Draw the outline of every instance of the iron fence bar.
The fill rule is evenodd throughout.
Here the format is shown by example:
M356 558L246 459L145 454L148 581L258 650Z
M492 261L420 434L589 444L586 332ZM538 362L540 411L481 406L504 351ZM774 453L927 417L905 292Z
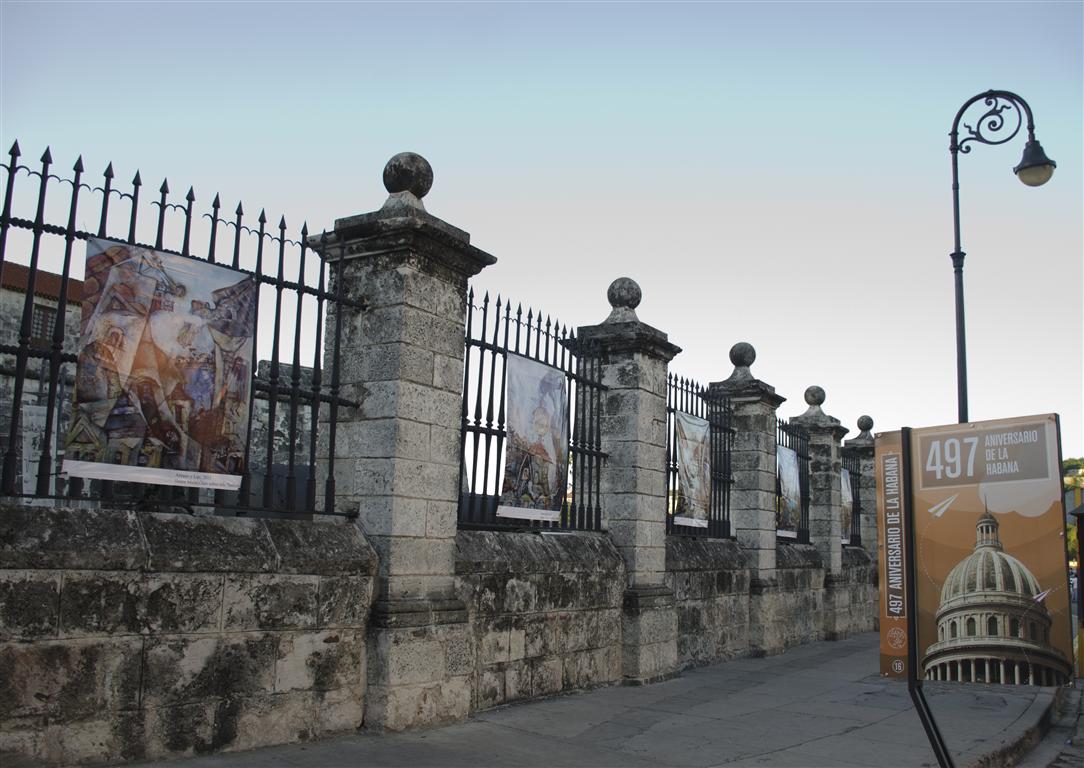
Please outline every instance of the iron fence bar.
M483 514L482 501L486 496L488 489L483 486L480 494L477 483L478 465L477 459L481 449L477 430L474 442L474 457L471 481L471 487L474 499L479 505L477 509L477 514L472 515L473 518L481 518ZM479 367L476 385L476 396L473 421L476 427L481 427L482 389L484 379L485 361L485 355L479 355ZM486 335L489 298L487 291L483 298L481 308L481 329L480 336L484 339Z
M471 332L473 319L474 299L474 291L472 286L468 291L466 300L465 337L466 341L465 346L461 405L460 466L460 489L457 501L459 512L456 517L462 520L463 501L464 495L474 490L474 485L468 488L464 487L463 479L465 475L466 445L468 430L468 417L467 394L469 390L469 382L471 351L473 345ZM473 510L468 508L468 516L472 515ZM479 355L485 354L480 350Z
M11 210L15 178L19 166L18 159L21 154L19 144L15 141L9 151L10 165L4 166L8 173L5 188L5 194L3 208L0 214L0 274L2 272L5 256L8 230L12 223Z
M109 201L114 173L111 161L105 170L103 174L105 180L102 187L103 201L101 208L98 236L103 238L106 237Z
M296 472L295 468L300 379L300 344L303 306L303 294L298 293L295 311L295 323L290 392L290 421L288 457L287 492L287 501L291 511L296 509ZM308 235L307 222L303 222L298 273L300 283L304 282L306 247Z
M136 234L138 211L138 205L140 190L142 183L139 171L137 170L132 180L131 209L129 223L129 229L127 242L132 243L136 243ZM103 206L107 206L108 202L108 195L103 195Z
M325 512L335 510L334 500L336 489L334 458L337 433L338 403L340 388L340 360L342 325L342 306L341 299L343 292L343 270L346 251L345 246L340 242L337 262L338 268L334 274L336 306L335 319L336 327L334 341L333 361L331 379L331 398L329 420L328 476L325 482ZM359 513L352 509L348 516L355 517Z
M277 414L279 367L278 357L280 349L282 286L276 286L275 313L273 321L273 334L269 380L271 391L268 414L268 435L263 487L263 506L272 507L273 491L274 442L273 437ZM280 283L284 276L285 246L285 236L286 224L283 216L278 225L279 232L278 277Z
M164 179L162 184L159 190L160 194L160 200L157 204L159 208L156 236L154 248L160 251L163 247L163 241L165 218L167 203L167 196L169 192L168 179Z
M23 384L28 359L33 307L33 302L40 250L45 203L49 178L49 168L52 162L50 151L47 147L41 158L42 167L33 232L33 238L28 276L19 336L19 349L16 355L16 373L13 387L11 423L9 430L7 449L3 459L2 487L5 494L13 494L15 490L14 486L16 463L16 444L19 433L19 409L22 402Z
M181 255L187 256L191 256L190 249L191 228L192 220L192 208L195 200L194 189L190 187L185 198L186 202L184 230Z
M483 475L482 486L483 492L488 494L488 481L493 437L489 433L493 425L493 414L495 379L497 364L496 356L494 356L490 365L486 418L485 458L483 466ZM501 304L501 299L498 294L494 307L493 344L498 340ZM501 480L499 469L494 469L494 476L495 495L499 496ZM483 302L487 307L483 314L483 339L485 329L486 317L488 313L488 292ZM479 391L480 393L484 377L479 373ZM506 379L506 375L501 378Z
M251 445L252 431L252 424L255 417L255 409L250 407L246 435L242 479L238 493L238 506L242 509L249 508L252 489ZM262 209L258 220L259 226L255 272L256 277L261 273L266 219L265 213ZM250 361L250 379L254 394L256 388L258 360L256 346L254 343ZM240 235L243 210L240 201L236 212L238 225L235 244L234 263L238 263L239 257ZM257 294L256 308L254 315L254 326L258 328L258 311L259 303ZM257 284L257 293L259 288Z
M317 255L319 259L318 295L316 310L316 337L313 356L312 375L310 386L310 461L313 468L315 467L318 446L317 439L322 379L321 352L323 348L323 332L325 272L326 263L322 256L327 237L326 231L321 233L321 245ZM308 509L316 509L316 485L315 470L310 470L306 483L306 497ZM334 446L329 444L329 451L334 451Z
M73 169L74 175L65 244L65 249L57 309L54 318L51 347L49 357L49 379L46 412L46 422L43 445L39 458L36 486L36 493L40 495L48 493L49 480L53 463L52 452L52 444L55 410L57 403L57 384L62 363L63 352L62 348L66 333L67 295L77 210L82 174L85 169L80 155Z

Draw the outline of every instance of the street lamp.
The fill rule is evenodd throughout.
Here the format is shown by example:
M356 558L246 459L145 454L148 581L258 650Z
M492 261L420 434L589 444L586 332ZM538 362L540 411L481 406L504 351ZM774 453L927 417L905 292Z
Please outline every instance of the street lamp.
M1034 135L1034 123L1031 108L1021 97L1008 91L992 90L974 96L965 102L956 115L950 134L950 151L952 159L952 186L955 248L951 256L954 269L959 423L968 421L965 338L963 299L963 265L965 254L961 249L958 170L958 155L970 153L972 141L990 145L1004 144L1014 138L1026 121L1028 137L1020 163L1012 170L1024 184L1034 187L1046 183L1052 176L1056 163L1048 158ZM959 142L959 128L961 119L968 108L982 99L988 110L977 120L975 129L965 123L968 136ZM1015 113L1015 124L1006 120L1004 112Z

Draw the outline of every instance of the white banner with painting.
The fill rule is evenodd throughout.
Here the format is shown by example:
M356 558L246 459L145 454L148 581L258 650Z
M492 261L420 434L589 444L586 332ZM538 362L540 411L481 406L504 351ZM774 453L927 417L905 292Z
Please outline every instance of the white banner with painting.
M792 449L782 445L777 445L777 481L776 526L778 536L793 538L797 538L801 515L801 501L798 454Z
M74 410L66 441L63 471L73 476L144 483L237 490L242 480L249 413L257 291L255 278L223 266L137 246L93 238L88 240Z
M508 354L506 368L506 391L507 437L502 489L496 513L497 517L544 521L559 521L567 482L569 405L566 376L563 371L518 355Z
M840 509L841 537L841 541L846 544L850 543L852 531L854 501L853 496L851 476L849 470L845 468L841 470L841 504Z
M681 411L674 411L674 421L678 463L679 496L677 509L673 520L674 524L692 527L707 528L708 524L711 486L710 441L710 425L707 420Z

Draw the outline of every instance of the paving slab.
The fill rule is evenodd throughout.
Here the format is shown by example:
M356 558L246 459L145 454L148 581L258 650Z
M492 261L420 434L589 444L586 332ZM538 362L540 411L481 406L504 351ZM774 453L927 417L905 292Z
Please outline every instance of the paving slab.
M549 767L670 766L677 768L710 768L714 766L841 766L936 766L936 762L904 684L878 676L878 637L873 632L840 641L812 643L770 658L746 659L685 671L680 677L649 686L606 688L478 712L465 722L440 728L396 734L366 732L304 744L142 765L176 768L249 768L331 768L499 766ZM925 693L959 767L1005 765L1009 754L1019 758L1020 745L1032 745L1049 719L1055 699L1055 688L927 683Z

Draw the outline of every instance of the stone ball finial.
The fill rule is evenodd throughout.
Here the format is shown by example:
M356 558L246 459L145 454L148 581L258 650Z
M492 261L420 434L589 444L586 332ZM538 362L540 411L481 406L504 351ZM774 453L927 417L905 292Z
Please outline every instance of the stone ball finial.
M433 170L428 161L420 155L412 152L403 152L393 156L387 163L383 172L384 185L389 193L394 194L408 191L419 199L423 198L431 188L433 181Z
M858 418L857 425L861 432L868 432L873 429L874 424L873 419L867 415L863 415Z
M815 385L809 387L805 390L804 397L806 403L812 407L819 407L824 403L826 396L824 389Z
M755 362L756 356L755 348L750 344L746 342L739 342L732 346L729 353L729 357L732 364L736 367L741 367L748 368Z
M627 277L622 277L613 281L607 290L607 298L612 308L634 310L640 304L642 297L641 287L633 280Z

